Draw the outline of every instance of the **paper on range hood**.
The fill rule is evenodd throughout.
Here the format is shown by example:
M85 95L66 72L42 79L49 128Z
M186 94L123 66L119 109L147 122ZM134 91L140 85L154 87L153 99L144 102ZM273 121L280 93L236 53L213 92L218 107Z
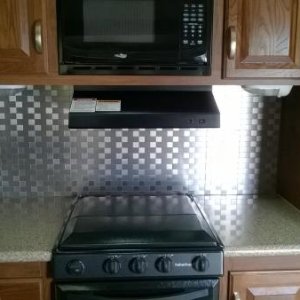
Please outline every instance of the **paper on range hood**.
M188 90L181 91L175 90L115 90L103 89L95 90L75 89L69 115L69 128L85 129L92 128L216 128L220 127L220 114L211 90L192 91Z

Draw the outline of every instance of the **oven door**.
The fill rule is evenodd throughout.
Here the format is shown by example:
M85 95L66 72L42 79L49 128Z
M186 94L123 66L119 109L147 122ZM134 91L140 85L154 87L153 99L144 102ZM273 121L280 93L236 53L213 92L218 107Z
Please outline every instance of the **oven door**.
M55 288L56 300L137 300L215 300L219 299L219 282L218 278L213 280L186 280L154 281L124 281L108 282L86 283L66 283L56 284Z

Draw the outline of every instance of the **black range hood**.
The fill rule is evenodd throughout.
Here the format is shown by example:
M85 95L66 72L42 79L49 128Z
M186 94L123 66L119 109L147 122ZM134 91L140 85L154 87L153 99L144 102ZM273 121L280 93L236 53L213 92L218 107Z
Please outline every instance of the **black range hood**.
M208 89L204 90L162 90L144 89L140 90L126 89L91 89L84 87L75 87L72 105L69 114L69 128L79 129L98 128L216 128L220 127L220 114L211 90Z

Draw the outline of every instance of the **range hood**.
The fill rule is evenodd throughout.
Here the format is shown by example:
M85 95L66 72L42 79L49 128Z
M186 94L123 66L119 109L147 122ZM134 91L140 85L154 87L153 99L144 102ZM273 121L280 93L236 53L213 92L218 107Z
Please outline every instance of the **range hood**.
M69 114L69 128L85 129L92 128L216 128L220 127L220 114L211 90L173 90L163 90L143 89L138 90L130 89L92 89L84 87L74 87L74 94Z

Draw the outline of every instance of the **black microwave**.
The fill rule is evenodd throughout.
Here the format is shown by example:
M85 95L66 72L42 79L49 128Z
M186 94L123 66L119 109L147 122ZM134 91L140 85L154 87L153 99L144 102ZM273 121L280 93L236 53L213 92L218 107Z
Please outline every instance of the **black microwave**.
M212 0L57 0L59 63L60 74L96 74L124 74L209 75L211 67L211 50L213 7Z

